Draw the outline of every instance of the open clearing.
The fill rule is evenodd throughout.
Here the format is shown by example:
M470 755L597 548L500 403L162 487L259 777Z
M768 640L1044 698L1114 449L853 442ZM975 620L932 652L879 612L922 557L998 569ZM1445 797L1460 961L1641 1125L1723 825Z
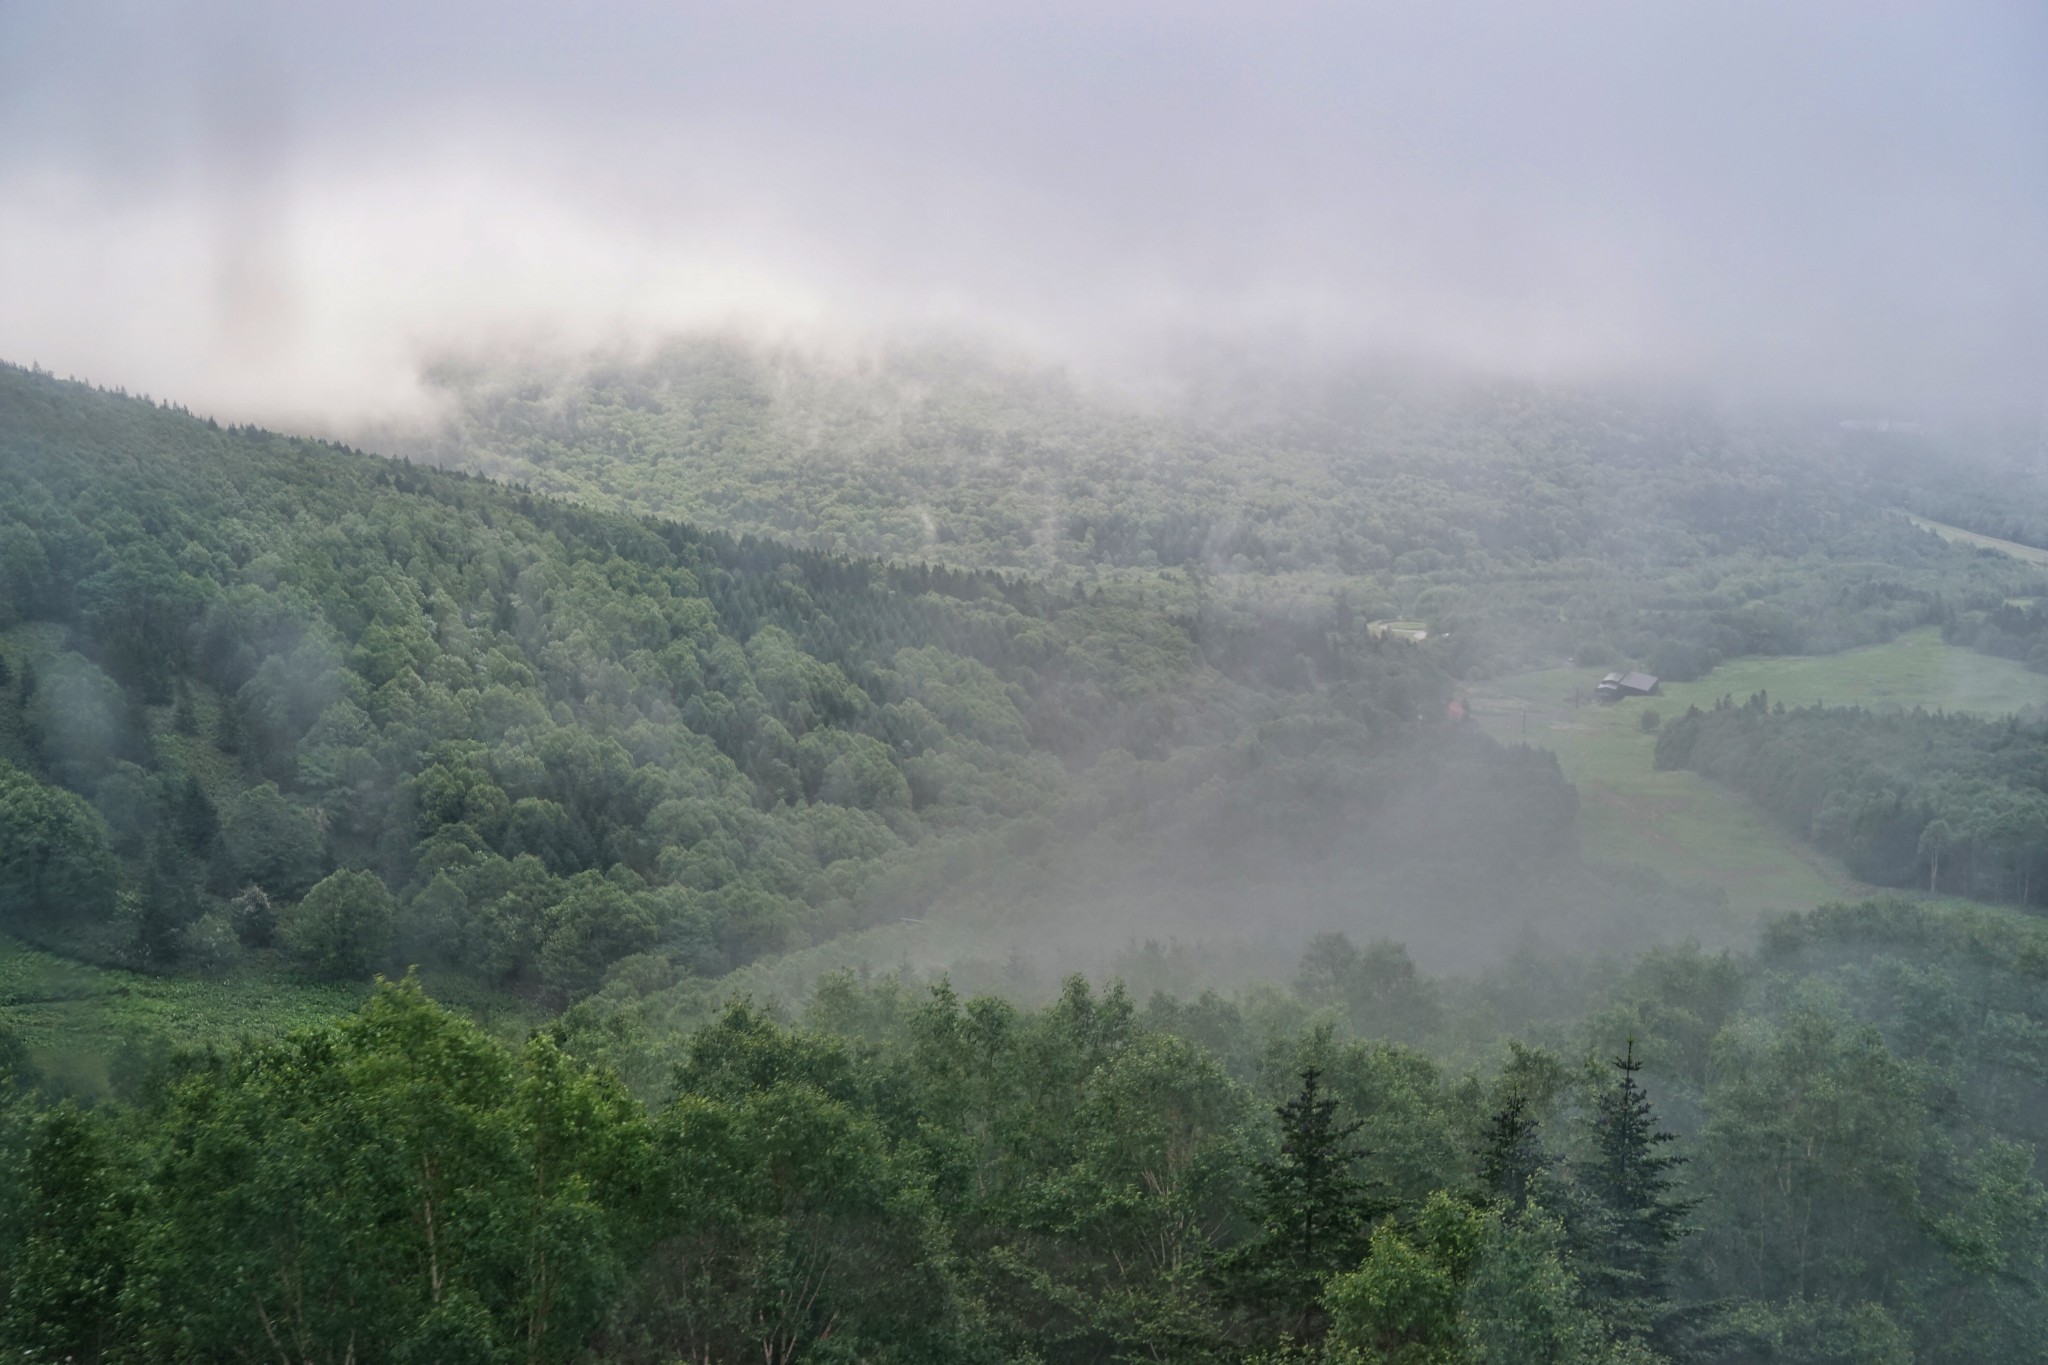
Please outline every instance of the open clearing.
M324 985L290 983L248 974L219 979L167 978L90 965L54 955L0 934L0 1022L20 1035L34 1062L62 1092L89 1096L105 1092L109 1065L126 1050L175 1047L227 1046L246 1038L278 1038L300 1028L334 1021L356 1010L371 992L368 984ZM501 1039L517 1040L542 1017L521 1001L427 978L427 993L463 1009Z
M1949 541L1995 551L2029 563L2048 565L2048 550L1973 532L1901 511L1906 520Z
M1688 771L1658 772L1650 766L1656 737L1640 729L1642 713L1652 709L1666 720L1730 694L1739 702L1759 690L1787 703L1940 708L1995 716L2048 705L2048 678L2010 661L1943 644L1936 629L1913 631L1888 644L1834 655L1744 659L1725 664L1697 682L1665 684L1662 695L1601 705L1591 702L1591 689L1605 669L1556 669L1517 674L1474 689L1469 700L1478 722L1495 738L1550 747L1580 792L1579 835L1585 855L1598 862L1650 867L1675 883L1716 885L1726 892L1731 911L1745 920L1766 912L1791 910L1866 891L1835 862L1805 845L1747 800ZM1575 687L1585 704L1573 705Z

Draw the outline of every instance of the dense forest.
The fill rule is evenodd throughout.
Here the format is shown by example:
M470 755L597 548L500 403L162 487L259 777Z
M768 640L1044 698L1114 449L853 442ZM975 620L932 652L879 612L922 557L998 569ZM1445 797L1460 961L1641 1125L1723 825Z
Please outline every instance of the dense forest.
M0 1325L28 1359L913 1361L1774 1362L2032 1361L2048 1356L2048 1195L2037 1175L2048 1037L2039 924L1893 902L1825 909L1776 924L1751 958L1666 949L1549 1000L1596 1007L1465 1067L1372 1035L1389 1018L1429 1043L1490 1002L1486 985L1450 992L1334 935L1311 944L1293 991L1136 1001L1074 981L1044 1009L842 978L826 984L800 1023L779 1022L742 1003L664 1050L671 1061L656 1094L639 1096L584 1057L576 1015L512 1048L431 1003L414 983L386 986L353 1018L274 1043L176 1055L139 1081L124 1104L38 1106L26 1072L0 1113Z
M1662 768L1688 767L1749 794L1826 851L1840 856L1860 879L1886 885L1924 884L1929 889L2031 905L2048 850L2048 730L2037 723L1913 712L1878 714L1859 708L1804 707L1787 710L1759 692L1740 705L1726 697L1711 710L1694 709L1663 727L1654 760Z
M2018 660L2037 672L2048 672L2048 615L2034 598L2004 601L1988 609L1962 613L1944 627L1944 638L1950 642L1964 645L1991 655Z
M1495 908L1570 933L1616 896L1574 858L1571 791L1548 754L1499 747L1444 718L1453 683L1432 650L1375 638L1352 615L1266 616L1214 601L1196 615L1168 612L1135 588L1055 589L1010 576L841 558L578 507L472 479L199 419L138 400L10 370L0 374L0 570L7 584L0 649L0 915L11 933L74 955L155 970L280 970L345 980L415 964L560 1004L623 970L644 984L710 977L774 952L980 896L1020 924L1030 911L1141 883L1150 902L1233 915L1236 889L1273 881L1335 889L1341 905L1371 901L1397 926L1450 900L1474 906L1467 933L1497 933ZM1654 888L1631 901L1652 907L1684 901ZM1300 916L1335 913L1304 892Z
M1719 928L1712 895L1584 863L1574 839L1577 795L1550 752L1489 741L1454 703L1470 682L1518 660L1648 661L1678 679L1746 654L1839 649L1938 623L1954 642L2026 659L2039 571L1920 532L1830 462L1648 400L1414 391L1333 422L1348 402L1125 416L1065 388L938 376L890 408L901 441L879 452L862 421L814 442L915 482L1013 422L958 498L956 539L896 540L857 527L904 488L837 485L842 533L778 521L791 493L836 485L759 453L795 450L765 378L717 348L660 359L675 372L629 402L539 392L499 406L558 444L493 437L511 483L213 421L149 400L0 368L0 932L72 958L195 981L382 982L350 1017L231 1044L157 1040L86 1085L0 1026L0 1339L29 1359L818 1361L1889 1362L2048 1359L2044 931L2021 910L1885 900L1774 921L1743 955L1649 945ZM1655 757L1746 791L1865 880L2033 905L2048 833L2048 742L2031 722L1774 706L1762 695L1666 722ZM1069 519L1009 545L985 519L1027 464L1073 509L1083 458L1121 472L1101 515L1187 499L1185 554L1143 520L1127 540ZM816 970L836 945L929 927L975 938L962 972ZM748 1000L731 973L801 959L802 989ZM1273 495L1273 541L1229 541L1218 509L1259 507ZM721 468L758 471L757 512L710 495ZM449 1002L486 998L527 1011L497 1031ZM1419 644L1370 629L1397 609L1431 626ZM1207 439L1235 484L1183 477ZM1052 944L1094 970L1044 989ZM627 467L676 483L582 485ZM639 463L638 438L699 454Z
M1284 378L1218 362L1178 374L1171 396L1086 390L1065 376L954 348L878 351L853 361L698 338L616 359L446 362L431 373L448 406L436 430L384 432L385 442L433 462L525 482L590 504L674 516L830 550L1036 572L1057 581L1165 573L1186 592L1345 600L1367 616L1422 619L1455 638L1448 664L1458 676L1572 656L1600 667L1630 659L1668 678L1696 678L1727 657L1837 651L2042 590L2041 573L2000 557L1953 549L1898 517L1945 446L1907 432L1865 432L1809 416L1730 410L1699 395L1544 386L1397 367ZM1996 481L1946 483L1951 495Z

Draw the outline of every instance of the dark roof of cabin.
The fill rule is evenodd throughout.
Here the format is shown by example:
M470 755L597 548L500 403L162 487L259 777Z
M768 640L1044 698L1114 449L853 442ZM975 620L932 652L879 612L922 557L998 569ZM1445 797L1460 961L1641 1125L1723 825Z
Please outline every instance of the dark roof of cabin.
M1656 676L1640 673L1630 673L1620 679L1620 686L1630 690L1647 692L1657 687L1659 680Z

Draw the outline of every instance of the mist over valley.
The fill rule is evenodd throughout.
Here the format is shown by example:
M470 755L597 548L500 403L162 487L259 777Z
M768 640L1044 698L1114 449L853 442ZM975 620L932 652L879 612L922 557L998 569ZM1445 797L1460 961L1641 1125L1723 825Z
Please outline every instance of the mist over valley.
M1 9L0 516L0 1344L30 1360L378 1360L1798 1364L2048 1360L2048 927L2048 231L2048 28L2015 7L1133 6L112 6L22 4Z

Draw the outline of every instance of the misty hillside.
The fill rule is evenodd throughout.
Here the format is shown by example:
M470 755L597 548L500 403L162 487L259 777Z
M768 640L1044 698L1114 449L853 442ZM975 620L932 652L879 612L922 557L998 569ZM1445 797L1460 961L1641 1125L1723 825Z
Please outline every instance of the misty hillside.
M1061 583L1160 578L1179 591L1275 603L1342 601L1370 618L1421 618L1457 639L1446 664L1461 677L1574 656L1593 664L1632 660L1664 676L1695 678L1726 657L1837 651L2027 591L2037 578L1998 561L1957 553L1894 514L1908 503L1934 514L2000 487L1990 468L1965 483L1927 478L1951 447L1931 436L1858 430L1819 416L1753 411L1638 387L1546 385L1407 366L1273 377L1221 362L1188 369L1168 394L1084 389L1057 370L1031 369L961 348L874 350L854 359L713 339L677 340L641 359L446 363L430 373L451 410L436 433L391 431L389 439L423 459L527 484L590 504L689 519L838 552L1030 573Z
M1720 895L1581 856L1577 794L1552 750L1493 741L1466 711L1483 613L1421 643L1377 631L1342 593L1313 602L1178 591L1144 573L1099 580L847 556L594 507L9 369L0 372L0 930L51 955L9 998L0 1129L24 1180L0 1206L7 1336L116 1360L115 1338L213 1357L278 1321L311 1345L361 1337L563 1360L723 1359L780 1340L795 1359L992 1360L1251 1359L1291 1339L1346 1365L1504 1335L1583 1362L2024 1359L2048 1336L2040 1277L2048 1231L2040 1158L2038 923L2016 911L1886 902L1773 920L1747 956L1658 941L1749 938ZM1770 705L1765 698L1669 720L1654 757L1733 785L1877 882L1917 883L2027 906L2048 835L2048 734L2015 721ZM2034 622L2026 605L1972 606L2038 572L1783 479L1658 558L1605 562L1612 577L1705 588L1643 629L1720 629L1807 604L1802 639L1846 643L1939 624L1960 659L2012 652ZM50 992L131 1009L98 971L269 1000L206 1050L126 1024L113 1045L54 1044ZM1443 583L1509 595L1534 564L1472 547ZM1614 464L1615 501L1657 506L1661 476ZM1864 590L1800 567L1857 548ZM1711 606L1736 562L1767 586L1735 607ZM465 1017L540 1024L517 1050ZM1590 536L1571 562L1597 567L1613 544ZM387 1174L343 1175L367 1151Z
M0 1131L0 1362L80 1365L2048 1365L2048 7L2009 4L1009 4L7 0L0 4Z
M2035 658L2037 567L1937 538L1812 465L1724 462L1717 495L1687 497L1704 466L1614 455L1589 415L1551 412L1560 462L1505 441L1464 478L1435 463L1446 524L1527 491L1578 518L1547 558L1506 530L1433 549L1432 568L1331 568L1329 593L1223 592L1213 571L1105 558L1096 574L847 555L662 519L242 426L19 369L0 370L0 931L49 955L13 991L0 1051L17 1087L0 1120L30 1182L0 1209L0 1246L26 1246L38 1219L68 1229L55 1261L4 1255L9 1339L90 1345L107 1331L218 1351L280 1317L307 1340L539 1341L542 1359L728 1359L777 1321L798 1360L838 1338L873 1359L1238 1360L1305 1333L1331 1363L1495 1332L1544 1332L1588 1361L2031 1358L2048 1224L2038 1156L2036 925L2017 912L1886 903L1772 921L1751 957L1657 943L1751 940L1721 891L1582 856L1579 796L1552 748L1498 743L1471 717L1489 669L1615 619L1651 658L1696 649L1691 665L1944 632L1943 659ZM1704 772L1869 880L2029 905L2048 842L2048 732L2014 719L1778 706L1761 697L1665 721L1655 765ZM262 1001L205 1053L133 1022L56 1025L47 1003L69 992L112 1012L136 989L95 971ZM464 1246L418 1281L405 1199L441 1200L444 1179L477 1203L443 1212ZM386 1190L332 1174L360 1141L421 1172ZM517 1210L539 1259L513 1265L482 1222ZM1420 1282L1462 1286L1435 1319L1387 1305ZM1374 631L1370 597L1417 611L1430 639ZM77 1274L129 1282L117 1309L59 1288ZM275 1257L320 1289L314 1302L266 1290ZM515 1052L462 1016L542 1025ZM193 1278L251 1284L248 1300L208 1307ZM434 1307L438 1275L465 1286L466 1326ZM221 1260L215 1219L253 1250Z
M1135 589L1060 590L996 574L857 561L578 507L478 481L289 439L10 369L0 376L7 590L0 719L10 803L9 931L66 953L163 972L273 972L353 980L417 963L467 982L563 1002L625 972L643 988L718 975L763 956L906 919L969 914L998 954L1060 939L1069 954L1155 932L1269 941L1284 958L1309 930L1345 924L1408 938L1443 961L1496 958L1520 934L1582 936L1695 919L1702 906L1654 884L1604 882L1575 856L1572 792L1547 754L1499 746L1446 717L1454 687L1434 651L1372 636L1352 613L1275 619L1218 604L1173 615Z

